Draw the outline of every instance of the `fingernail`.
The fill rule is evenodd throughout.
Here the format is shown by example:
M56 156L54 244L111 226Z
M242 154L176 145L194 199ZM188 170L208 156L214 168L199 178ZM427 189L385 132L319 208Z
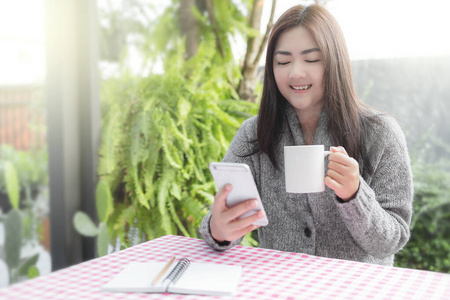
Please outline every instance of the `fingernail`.
M260 211L258 213L258 217L262 218L262 216L263 218L265 214L263 213L265 212Z
M252 207L256 207L258 203L255 199L254 201L252 201L251 205Z
M231 190L231 184L226 184L225 187L226 192L227 191Z

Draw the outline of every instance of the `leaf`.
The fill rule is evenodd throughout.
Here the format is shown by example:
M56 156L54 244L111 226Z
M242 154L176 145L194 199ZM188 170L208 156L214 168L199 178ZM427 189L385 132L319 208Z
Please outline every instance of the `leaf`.
M185 120L187 116L188 116L190 112L192 107L191 103L186 100L185 98L181 98L178 103L178 113L180 117L180 122Z
M111 213L113 209L112 197L108 184L104 181L99 181L96 188L96 204L97 214L100 222L105 222L105 224L108 217Z
M35 266L39 257L39 253L38 253L30 257L23 262L20 266L18 270L19 277L20 276L24 276L29 274L29 269L33 266ZM39 271L38 274L39 276Z
M138 200L141 205L148 209L150 209L149 203L147 199L146 199L141 187L138 174L137 167L131 166L129 168L130 176L132 177L134 189L135 194Z
M40 274L40 273L36 266L35 265L31 266L28 270L28 279L30 279L38 277Z
M123 113L119 105L114 105L106 116L109 118L107 120L103 120L102 124L101 145L99 153L101 158L99 162L98 170L99 174L110 174L118 167L117 163L119 159L118 154L116 149L118 148L122 140L123 134L121 134L122 126L124 118Z
M77 212L74 217L73 222L74 226L78 233L79 233L85 236L92 237L96 236L99 234L99 230L88 215L86 213L82 212Z
M19 208L19 201L20 189L18 177L16 169L13 164L9 161L5 162L4 172L5 182L7 194L12 207L16 210Z
M167 130L163 127L162 126L161 131L162 142L161 146L164 151L165 157L166 159L170 164L173 168L180 169L182 168L182 163L180 158L178 157L177 150L172 144L168 137Z
M182 223L177 214L177 211L174 206L173 202L170 198L168 201L168 204L169 210L173 220L177 226L180 231L187 237L190 237L190 235L187 231L185 227Z
M108 229L105 223L100 223L99 228L99 234L97 238L97 248L98 256L100 257L108 254L108 248L109 242L108 233Z
M170 190L171 195L175 197L178 200L182 200L181 195L181 189L180 185L175 182L177 181L173 181L171 187L171 192Z
M167 209L167 205L169 193L168 194L169 184L172 179L172 170L174 170L169 167L167 167L163 169L164 171L161 181L159 185L158 194L158 206L161 218L162 218L162 222L160 225L166 234L173 234L172 232L169 213Z
M140 111L134 116L130 134L131 134L130 154L130 160L133 167L137 167L138 163L141 158L141 151L143 139L141 137L141 130L146 130L145 126L146 124L146 111Z
M10 269L15 269L19 264L21 251L22 237L22 219L20 214L18 210L14 209L9 211L6 217L5 226L5 240L4 249L5 261Z

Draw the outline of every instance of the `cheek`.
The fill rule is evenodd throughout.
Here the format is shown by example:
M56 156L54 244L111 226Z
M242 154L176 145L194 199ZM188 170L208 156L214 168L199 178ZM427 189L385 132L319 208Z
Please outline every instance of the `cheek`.
M323 84L324 80L324 77L325 71L323 67L321 66L317 68L314 73L315 74L315 78L316 80L322 82Z
M278 72L274 71L274 78L277 86L279 86L280 77Z
M311 72L310 74L310 78L317 84L318 83L322 85L323 85L324 81L324 73L319 71L315 72Z
M283 70L278 69L274 69L274 77L277 85L279 85L285 81L285 72L283 72Z

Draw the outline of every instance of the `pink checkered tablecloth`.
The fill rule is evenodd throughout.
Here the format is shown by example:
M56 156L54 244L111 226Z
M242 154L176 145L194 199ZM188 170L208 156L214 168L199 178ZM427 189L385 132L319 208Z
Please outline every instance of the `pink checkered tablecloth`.
M237 246L225 252L215 252L206 245L203 240L176 236L164 236L106 256L92 260L5 288L0 289L0 299L155 299L159 298L174 299L223 298L192 295L125 293L107 293L101 291L101 287L130 262L167 261L174 255L178 258L186 257L195 262L237 265L244 266L236 298L247 299L425 299L450 299L450 274L382 266L320 257L309 255L242 246Z

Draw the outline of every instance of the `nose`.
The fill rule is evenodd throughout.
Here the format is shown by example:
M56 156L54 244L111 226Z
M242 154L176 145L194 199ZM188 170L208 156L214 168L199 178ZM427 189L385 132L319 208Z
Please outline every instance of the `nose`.
M304 65L300 62L294 62L291 64L290 77L291 79L301 78L306 76L306 69Z

